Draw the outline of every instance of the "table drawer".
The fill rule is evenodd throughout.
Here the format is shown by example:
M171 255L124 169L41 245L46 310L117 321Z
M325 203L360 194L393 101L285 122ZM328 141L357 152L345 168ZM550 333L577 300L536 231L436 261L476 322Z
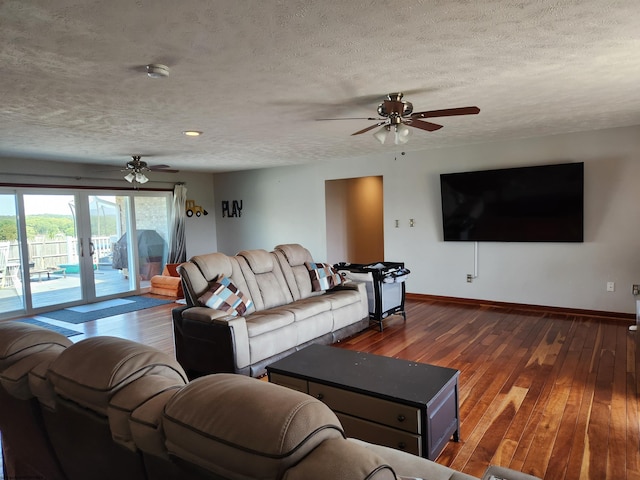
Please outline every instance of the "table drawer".
M420 436L385 426L374 423L358 418L336 412L336 414L342 425L347 436L354 438L400 450L416 455L422 456L422 441Z
M306 380L301 379L289 376L276 373L269 373L269 382L281 385L290 388L290 389L299 391L304 393L308 393L308 384Z
M333 410L413 433L422 434L420 409L410 406L332 387L309 381L308 386L308 393L324 402Z

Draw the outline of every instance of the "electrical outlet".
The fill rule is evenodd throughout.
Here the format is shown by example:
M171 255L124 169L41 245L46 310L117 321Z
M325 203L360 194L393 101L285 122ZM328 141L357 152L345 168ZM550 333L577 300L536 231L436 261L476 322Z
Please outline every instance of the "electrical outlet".
M640 294L640 285L635 284L633 285L632 286L632 293L635 297L636 296Z
M606 285L606 291L609 292L614 292L615 290L615 282L609 281L608 281Z
M471 274L467 274L467 282L470 283L472 282L472 276Z

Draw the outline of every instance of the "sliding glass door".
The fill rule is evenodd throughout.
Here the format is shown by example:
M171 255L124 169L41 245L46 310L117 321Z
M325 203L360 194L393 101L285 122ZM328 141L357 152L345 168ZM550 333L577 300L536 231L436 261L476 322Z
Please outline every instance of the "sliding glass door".
M80 251L78 232L78 219L75 213L76 197L73 193L47 194L27 194L22 195L24 214L24 230L26 242L20 242L21 252L19 273L13 277L13 285L16 291L25 296L26 304L36 309L64 303L79 302L83 297L79 263Z
M129 196L123 195L88 195L88 201L90 220L90 231L87 238L91 254L91 266L87 265L92 271L93 288L86 292L86 296L107 297L133 291L137 288L135 276L128 275L128 265L135 260L135 252L132 246L128 233L131 223L131 204Z
M20 255L20 249L16 195L10 194L0 193L0 312L7 312L21 311L25 309L24 298L22 294L22 290L14 288L14 280L19 273L21 264Z
M125 193L54 190L40 191L27 189L10 193L0 192L0 318L41 312L140 292L149 285L152 276L162 272L168 253L170 193L125 192Z

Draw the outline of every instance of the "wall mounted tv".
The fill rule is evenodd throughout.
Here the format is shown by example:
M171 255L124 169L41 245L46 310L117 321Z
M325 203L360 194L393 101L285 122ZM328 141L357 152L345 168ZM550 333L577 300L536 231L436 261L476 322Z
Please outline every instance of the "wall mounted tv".
M584 163L565 163L560 164L444 174L440 175L444 241L541 242L583 242L583 201Z

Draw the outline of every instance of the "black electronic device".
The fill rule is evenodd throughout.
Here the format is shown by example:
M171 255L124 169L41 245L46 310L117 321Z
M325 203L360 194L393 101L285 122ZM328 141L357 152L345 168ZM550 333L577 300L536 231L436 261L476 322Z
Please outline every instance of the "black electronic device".
M584 242L584 163L580 162L444 174L440 175L442 207L444 241L539 242Z

